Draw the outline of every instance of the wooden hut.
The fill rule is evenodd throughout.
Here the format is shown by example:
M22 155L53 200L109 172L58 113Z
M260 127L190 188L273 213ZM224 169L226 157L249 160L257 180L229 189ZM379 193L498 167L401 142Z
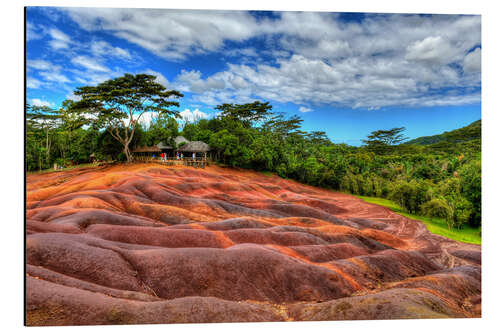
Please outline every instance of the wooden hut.
M159 143L156 146L160 149L162 153L166 153L168 155L166 156L172 157L173 155L173 147L168 145L166 145L163 141Z
M161 153L161 149L156 145L154 146L149 146L137 147L131 150L137 160L147 160L153 158L153 156L157 157Z
M189 156L189 153L195 153L197 158L203 157L205 160L207 157L207 153L211 151L211 147L207 144L201 141L190 141L192 142L188 142L179 148L178 149L179 152L183 152L184 154Z
M173 152L173 147L170 146L165 144L164 142L161 142L156 145L152 146L135 147L137 148L132 149L132 153L133 153L138 157L143 158L147 157L152 158L154 154L156 158L157 157L162 153L166 153L168 157L169 156L172 156Z
M177 136L174 140L176 147L179 148L182 144L186 144L190 142L190 141L185 138L186 137L181 136Z

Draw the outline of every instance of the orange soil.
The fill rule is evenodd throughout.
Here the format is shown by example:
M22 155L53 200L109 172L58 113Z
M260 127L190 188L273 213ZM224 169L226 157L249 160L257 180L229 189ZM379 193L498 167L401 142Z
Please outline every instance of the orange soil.
M398 215L383 207L367 203L354 197L255 172L212 166L202 169L141 164L132 164L82 169L27 176L27 325L61 325L316 320L476 317L481 316L481 246L460 243L429 233L423 224Z

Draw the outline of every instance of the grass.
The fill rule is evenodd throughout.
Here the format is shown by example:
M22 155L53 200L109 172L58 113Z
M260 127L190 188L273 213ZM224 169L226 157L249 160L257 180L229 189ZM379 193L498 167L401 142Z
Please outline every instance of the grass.
M445 220L441 218L432 218L407 213L397 204L390 200L382 198L362 196L356 195L356 197L360 198L367 202L380 205L390 209L396 213L414 220L418 220L424 223L430 232L439 235L458 241L466 243L481 244L480 228L473 228L469 226L465 226L461 229L449 229L446 224Z
M32 171L28 171L27 173L28 175L35 174L41 174L55 172L66 171L74 169L77 169L89 167L94 167L98 165L99 164L90 163L86 163L84 164L77 164L72 166L66 167L62 169L55 170L52 168L46 169L39 171L40 170Z

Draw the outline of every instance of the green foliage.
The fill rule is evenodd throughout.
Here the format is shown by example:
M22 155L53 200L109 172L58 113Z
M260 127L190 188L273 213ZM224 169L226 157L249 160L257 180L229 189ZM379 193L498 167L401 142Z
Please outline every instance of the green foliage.
M451 143L459 143L474 140L481 139L481 119L472 123L467 126L452 131L437 135L420 137L406 142L406 144L417 145L429 145L436 144L444 142Z
M181 134L189 140L199 140L210 144L216 161L230 166L276 173L281 177L293 179L305 183L364 196L391 199L406 214L427 215L432 223L440 223L439 232L452 234L456 229L467 230L481 226L481 148L480 139L475 138L480 132L480 122L465 130L460 129L443 135L455 141L443 141L428 145L400 144L404 127L371 132L364 147L354 147L343 144L335 144L321 131L307 132L301 131L302 119L296 116L288 117L282 113L274 113L270 104L256 101L248 104L224 104L215 108L221 113L216 117L185 124L180 134L177 120L166 111L154 118L149 127L144 128L138 123L134 126L135 135L129 137L130 146L151 146L162 141L168 145L174 146L173 138ZM87 119L75 111L84 104L67 102L58 113L51 110L34 110L42 113L48 119L45 125L35 119L36 113L28 118L27 127L26 155L28 170L49 169L56 160L66 165L88 162L91 153L99 159L128 160L122 144L115 136L127 137L127 127L117 123L110 129L94 122L86 123ZM95 111L114 115L114 109L104 111L96 107ZM473 139L465 140L469 134Z
M170 117L164 114L160 114L156 117L153 117L148 129L145 131L139 123L135 133L141 137L137 140L140 146L152 146L162 142L167 145L174 146L174 138L179 135L179 127L177 121L172 117Z
M389 191L389 198L397 203L407 211L411 213L418 213L421 205L428 201L428 193L429 185L423 181L413 179L409 181L399 180L393 183Z
M425 215L431 217L435 217L442 218L447 220L451 220L453 216L453 208L449 204L444 198L435 198L428 201L421 205L421 212Z
M469 163L465 164L458 170L460 187L464 199L468 200L472 206L471 208L470 217L471 224L475 226L479 226L481 222L481 163L480 159L478 160L474 160Z
M231 119L239 121L245 125L245 127L249 127L253 122L262 120L266 118L269 114L272 107L268 102L263 103L259 101L254 101L256 102L238 105L239 104L223 104L216 107L216 110L220 111L222 117Z
M143 114L149 112L156 112L161 115L174 115L178 113L168 108L172 106L179 106L178 102L169 100L169 98L184 97L180 92L173 90L168 90L156 81L156 76L144 74L133 75L125 74L124 76L108 80L97 85L80 87L74 91L74 95L81 98L78 102L68 103L68 110L78 117L85 114L93 116L89 120L94 128L105 128L122 146L128 162L132 160L129 146L134 136L135 131Z
M397 128L393 128L388 130L379 130L371 132L368 136L366 140L362 140L363 143L365 143L368 149L374 151L381 153L388 151L390 146L398 144L407 139L402 133L405 129L405 127L401 127Z
M445 219L436 217L431 218L426 216L407 213L405 210L395 203L387 199L381 198L358 196L365 201L387 207L399 214L414 220L419 220L424 223L429 231L435 234L441 235L451 239L463 242L475 244L481 244L481 229L479 228L466 225L459 229L454 228L450 229Z

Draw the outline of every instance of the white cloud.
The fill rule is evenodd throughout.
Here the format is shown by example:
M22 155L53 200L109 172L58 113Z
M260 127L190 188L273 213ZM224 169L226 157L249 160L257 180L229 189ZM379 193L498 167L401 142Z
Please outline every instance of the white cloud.
M458 15L382 15L366 14L364 20L347 22L340 19L338 13L280 12L273 18L258 18L248 12L136 9L85 8L65 8L65 12L82 28L88 31L105 31L169 60L182 60L188 57L213 52L236 58L222 70L209 76L192 69L182 71L170 84L178 90L192 92L194 101L211 105L229 102L243 103L257 99L296 103L313 107L319 104L340 105L344 107L375 109L391 106L441 105L445 103L469 103L480 100L479 89L481 85L480 68L481 17ZM264 46L257 49L244 45L238 49L227 47L259 36ZM115 51L111 45L98 42L89 49L97 56ZM449 90L458 89L469 92L464 96L452 95Z
M53 107L54 105L54 103L47 101L36 98L32 98L34 99L30 99L30 103L34 106L45 107Z
M179 113L179 115L184 122L188 122L191 123L199 121L201 119L205 119L210 118L208 114L201 111L200 112L198 108L193 111L188 110L190 109L185 109Z
M225 50L224 53L225 55L233 57L258 57L259 55L256 49L254 48L249 47L245 48L236 48Z
M40 72L39 75L46 80L49 81L60 83L67 83L71 82L65 75L60 73L54 72Z
M452 88L478 88L481 84L479 61L480 50L467 55L470 48L481 43L480 30L480 16L437 16L423 17L411 15L368 16L363 23L340 23L334 16L323 13L292 13L286 12L273 25L266 21L263 30L274 33L278 31L284 36L277 40L281 47L295 54L276 58L275 64L228 64L227 69L204 78L199 71L182 72L176 80L181 88L197 93L195 100L214 105L227 102L260 99L301 104L331 104L345 107L375 109L391 106L419 106L419 101L424 105L440 105L454 101L458 103L468 103L479 100L477 95L454 97L445 92ZM462 74L458 65L462 62L466 73ZM217 86L209 85L209 82L222 82Z
M205 80L201 78L201 72L196 70L189 71L183 70L176 78L181 90L197 93L201 93L212 90L220 90L225 88L225 82L216 77L210 77Z
M167 88L169 86L169 82L168 81L162 73L149 69L148 69L143 72L146 74L152 75L156 76L156 82L162 85Z
M26 35L27 41L35 40L40 39L42 38L44 34L43 29L42 29L38 26L32 23L28 22L27 21L26 28Z
M242 41L255 35L254 31L259 29L258 22L247 12L238 12L178 10L137 9L85 8L65 8L71 18L85 30L92 31L99 29L110 31L116 36L138 45L164 58L174 60L180 60L191 54L198 54L216 50L223 46L225 40Z
M71 92L66 95L66 99L75 101L79 101L81 100L81 96L74 95L74 94L75 93Z
M96 60L86 56L78 56L76 57L71 59L71 62L76 65L86 68L88 70L98 72L107 72L111 71L105 66L101 64L97 61Z
M153 118L157 117L157 113L155 112L147 112L143 114L139 120L140 123L146 128L148 128L153 120Z
M35 89L46 85L50 82L64 84L72 81L65 75L61 73L62 69L61 65L56 65L48 61L39 59L31 59L27 61L27 66L28 70L33 70L37 71L39 76L45 81L43 82L36 78L32 76L28 77L27 82L27 87Z
M480 48L476 48L473 52L470 53L465 56L464 61L463 67L465 72L472 73L480 72L481 70L481 50Z
M421 61L433 63L444 64L452 62L456 56L460 54L461 50L454 48L450 45L449 41L440 36L431 36L413 43L407 47L407 53L405 58L408 60Z
M32 77L27 77L27 81L26 83L27 87L33 89L37 89L41 87L43 85L42 82Z
M85 70L73 69L70 70L74 77L77 82L83 85L96 85L110 79L122 76L125 73L121 70L118 70L105 72L95 71L85 68Z
M404 105L417 107L420 100L427 105L441 105L444 100L451 100L448 96L441 94L428 95L429 90L445 87L465 87L474 85L478 78L462 81L456 69L448 66L432 69L416 66L408 67L403 59L397 62L388 62L381 59L362 62L352 58L336 64L329 64L320 60L312 60L296 55L289 59L279 61L278 66L263 65L251 66L230 64L228 70L217 73L203 80L200 72L183 72L174 82L184 90L196 92L195 100L212 105L231 102L243 103L257 99L272 100L285 103L290 102L300 104L332 104L356 108L366 108L375 109L383 107ZM246 89L234 84L235 78L246 83ZM472 100L467 98L453 98L458 103L466 103ZM222 82L218 88L211 86L208 82ZM200 87L210 87L210 89L200 89Z
M55 50L64 49L65 49L69 48L71 41L70 37L61 31L55 28L51 28L48 32L52 39L49 42L49 46Z
M48 71L46 70L54 71L58 71L62 68L47 61L38 59L34 59L32 60L28 60L27 63L27 67L39 70L43 70Z
M129 51L119 47L115 47L111 45L108 42L100 40L102 41L93 41L90 45L90 50L94 56L107 56L119 58L125 60L130 60L132 57Z
M299 107L299 111L303 113L311 112L314 110L312 109L307 107L301 106Z

